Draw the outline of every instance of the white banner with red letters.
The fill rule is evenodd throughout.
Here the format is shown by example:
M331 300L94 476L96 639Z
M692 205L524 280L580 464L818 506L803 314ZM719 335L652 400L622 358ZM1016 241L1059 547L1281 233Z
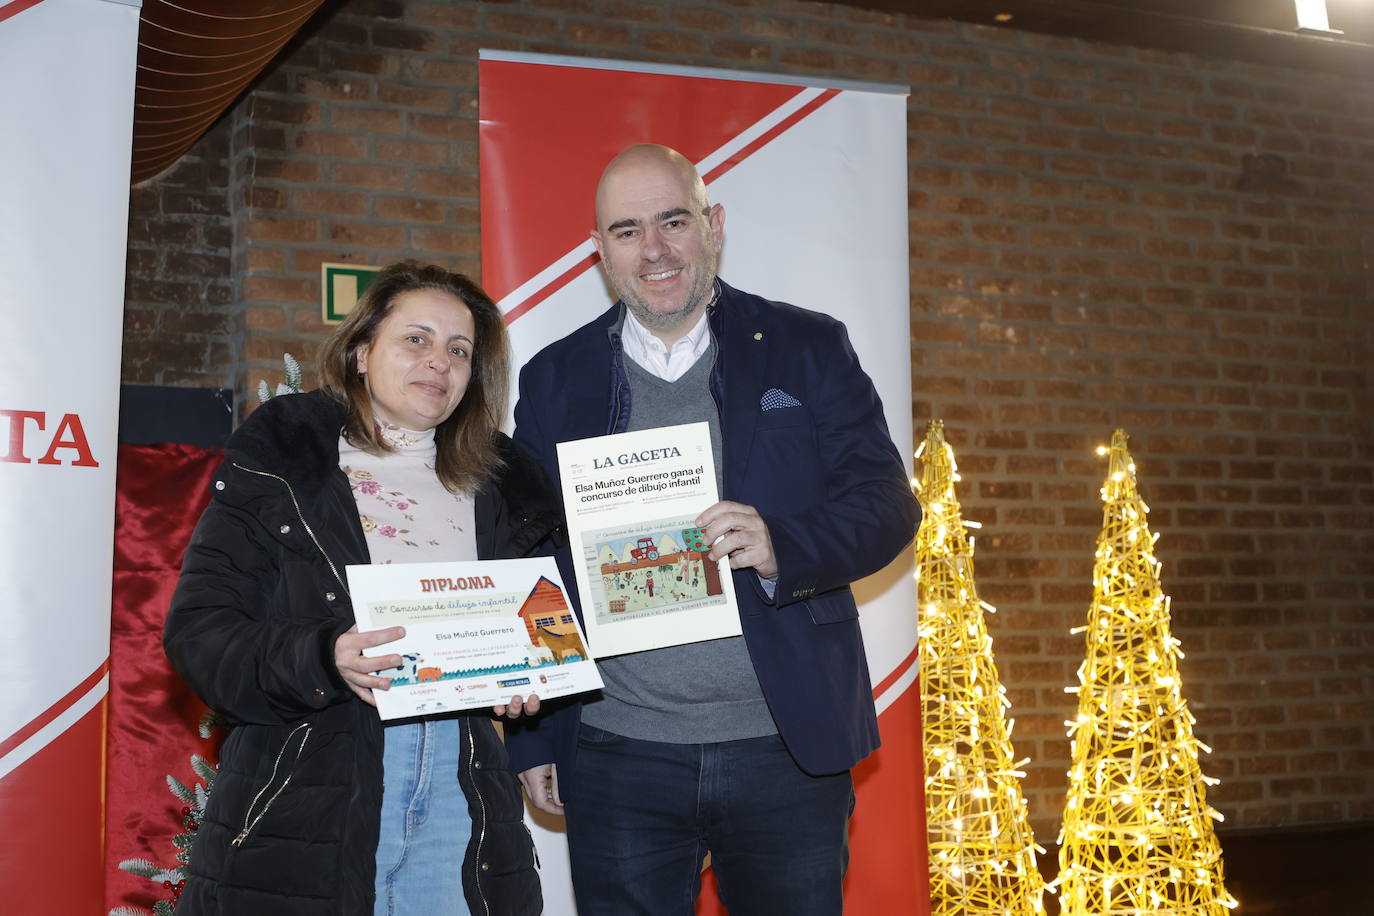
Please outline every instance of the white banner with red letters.
M95 913L102 904L103 736L108 673L113 512L133 99L139 17L139 0L0 0L0 309L0 632L0 883L48 912Z
M512 334L515 365L605 310L615 298L603 278L588 234L593 225L593 193L601 171L612 156L635 142L657 142L677 149L697 164L713 200L728 212L720 275L737 288L835 315L847 325L855 349L883 399L893 439L910 460L912 437L909 337L906 94L904 88L802 81L792 77L483 50L479 69L483 283L500 304ZM884 747L854 771L859 805L851 829L851 864L846 886L846 913L888 916L929 913L916 660L915 594L909 554L878 575L856 585ZM574 913L558 825L540 817L535 826L548 914ZM700 913L723 913L711 894L703 894Z

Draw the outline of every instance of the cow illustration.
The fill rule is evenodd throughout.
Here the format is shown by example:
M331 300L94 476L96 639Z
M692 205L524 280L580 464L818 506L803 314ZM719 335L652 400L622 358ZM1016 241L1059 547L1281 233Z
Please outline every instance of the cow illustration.
M395 672L390 675L393 680L404 679L411 683L418 682L417 670L424 661L422 655L415 653L406 653L402 656L402 664L387 671ZM379 672L380 675L387 672Z

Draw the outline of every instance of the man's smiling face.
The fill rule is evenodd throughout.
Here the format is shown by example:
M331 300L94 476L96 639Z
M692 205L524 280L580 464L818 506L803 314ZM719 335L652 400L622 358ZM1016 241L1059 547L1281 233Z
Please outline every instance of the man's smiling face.
M720 205L711 206L699 178L687 160L676 160L661 147L633 147L610 164L602 178L597 195L597 227L591 234L608 276L618 296L644 326L669 342L692 328L709 300L723 239L724 210Z

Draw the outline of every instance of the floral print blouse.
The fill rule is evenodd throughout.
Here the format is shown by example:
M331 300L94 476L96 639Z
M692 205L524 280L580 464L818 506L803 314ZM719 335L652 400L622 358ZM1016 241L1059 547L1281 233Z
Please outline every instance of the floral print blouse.
M339 439L340 468L349 480L373 563L454 561L477 559L473 500L471 494L453 495L440 482L435 471L436 448L434 430L419 432L392 427L382 428L382 436L395 450L382 456L371 455Z

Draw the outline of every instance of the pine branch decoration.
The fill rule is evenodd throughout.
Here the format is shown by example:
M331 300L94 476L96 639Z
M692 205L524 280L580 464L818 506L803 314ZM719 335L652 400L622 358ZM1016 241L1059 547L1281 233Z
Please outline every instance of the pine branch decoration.
M257 395L261 403L265 403L273 397L287 394L298 393L302 390L302 370L298 361L288 353L283 353L284 382L278 384L274 392L266 380L260 380L257 387Z
M192 786L188 786L169 773L165 778L169 791L184 804L181 810L183 831L170 837L175 851L176 865L164 866L143 858L130 858L118 863L120 869L158 884L171 895L170 899L155 901L151 916L172 916L189 874L189 859L195 836L204 815L205 807L217 773L216 767L199 754L191 754L190 763L199 780ZM121 906L110 910L109 916L149 916L148 912L135 907ZM198 728L202 738L208 738L213 721L213 714L203 718Z

